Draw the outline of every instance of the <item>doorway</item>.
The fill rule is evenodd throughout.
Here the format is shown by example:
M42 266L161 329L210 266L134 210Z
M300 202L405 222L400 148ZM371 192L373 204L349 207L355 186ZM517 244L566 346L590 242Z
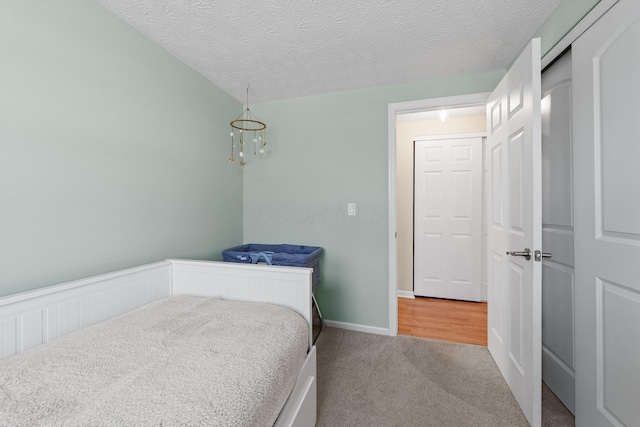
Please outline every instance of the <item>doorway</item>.
M487 304L483 302L474 302L424 297L417 297L413 299L398 297L398 333L401 335L467 344L487 346Z
M556 260L550 261L545 261L545 267L547 268L547 272L549 272L551 267L552 267L551 263L554 263L560 260L557 259ZM398 218L397 219L398 223L400 223L401 222L399 214L395 211L393 214L394 219ZM566 85L562 82L564 84L560 85L551 85L553 86L557 89L564 89ZM553 157L555 161L559 161L565 157L554 155ZM551 221L545 221L546 226L547 224L547 229L551 228L550 227L550 224L555 224L555 222ZM570 168L564 167L560 168L556 168L553 170L564 170L562 171L570 170ZM396 240L393 240L394 245L399 245L400 243L400 239ZM549 321L551 316L547 316L547 321ZM547 194L550 196L554 195L553 194L548 192ZM398 269L397 271L398 266L396 264L395 268L397 273ZM559 205L555 207L561 208L559 207L563 207ZM394 197L398 197L398 196L394 194ZM554 104L558 104L555 102L554 100ZM551 206L548 203L547 206ZM549 239L547 239L547 242L549 242ZM561 147L557 147L555 148L559 148ZM560 250L558 254L561 252ZM483 262L483 264L487 264L485 263ZM400 286L397 287L400 288Z
M486 126L486 111L484 96L468 100L446 98L438 107L399 112L396 117L397 199L398 225L397 235L398 283L398 317L400 334L475 344L486 345L486 303L471 303L463 300L486 301L486 274L483 267L484 224L482 220L483 142ZM460 229L444 238L450 242L443 246L432 240L421 247L419 237L424 234L420 222L416 220L414 228L414 207L422 206L431 212L433 207L448 209L443 203L459 213L448 215L456 226L473 226L473 245L459 246L466 241ZM439 270L445 278L454 270L458 274L468 270L468 276L474 276L473 284L468 283L468 277L451 277L445 282L438 280L439 293L434 291L424 283L433 282ZM427 169L437 168L426 172L427 182L421 181L419 172L414 179L415 160L429 154ZM449 195L444 191L456 182L474 184L475 188L458 185L460 192L466 194L465 200L453 198L447 202ZM473 204L476 214L472 222L455 216L468 216ZM473 176L469 174L469 157L473 153L475 162ZM424 279L414 285L414 269ZM461 161L446 165L442 161L450 157ZM425 205L414 189L429 199ZM452 294L445 289L452 284L457 290ZM476 288L472 293L461 291L472 286ZM439 183L437 187L421 188L429 184ZM428 232L427 237L442 234ZM438 227L439 219L430 224ZM419 255L414 263L414 253ZM438 192L441 197L432 198Z
M413 298L413 146L412 142L419 136L437 135L435 128L409 131L410 147L398 143L397 129L398 125L398 117L410 118L410 114L426 116L430 115L437 120L444 105L449 112L472 107L481 109L484 118L485 104L490 93L478 93L451 97L430 99L390 104L388 111L389 149L389 225L389 327L389 334L395 336L398 332L398 296ZM478 130L445 128L446 119L440 127L440 134L465 133L479 132ZM406 212L399 209L401 205L410 207L408 221ZM456 122L448 121L448 127ZM409 188L409 192L399 190ZM410 152L408 156L403 154L406 151Z

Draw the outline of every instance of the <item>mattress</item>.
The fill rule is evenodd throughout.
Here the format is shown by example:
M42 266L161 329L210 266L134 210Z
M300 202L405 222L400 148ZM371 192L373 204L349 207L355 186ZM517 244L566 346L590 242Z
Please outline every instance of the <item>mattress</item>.
M179 296L160 300L123 315L69 335L0 362L0 425L20 426L25 425L159 425L268 426L273 424L293 387L306 357L308 346L308 325L300 315L284 307L260 303L236 302L201 297Z

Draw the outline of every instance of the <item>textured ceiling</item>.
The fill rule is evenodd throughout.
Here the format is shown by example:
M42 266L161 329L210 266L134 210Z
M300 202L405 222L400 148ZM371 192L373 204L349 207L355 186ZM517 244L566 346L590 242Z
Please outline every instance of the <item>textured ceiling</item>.
M251 86L250 103L367 87L409 82L505 69L561 0L226 0L97 0L105 7L238 100L244 101L247 83Z

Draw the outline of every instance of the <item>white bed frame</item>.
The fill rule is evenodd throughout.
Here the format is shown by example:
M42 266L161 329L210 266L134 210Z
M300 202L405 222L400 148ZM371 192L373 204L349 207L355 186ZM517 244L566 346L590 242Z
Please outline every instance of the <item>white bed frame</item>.
M75 331L114 317L164 297L179 295L209 296L235 300L273 303L290 308L299 313L307 320L309 331L309 351L298 380L274 426L314 426L316 421L316 348L312 345L311 268L303 268L171 259L4 297L0 299L0 360L9 357Z

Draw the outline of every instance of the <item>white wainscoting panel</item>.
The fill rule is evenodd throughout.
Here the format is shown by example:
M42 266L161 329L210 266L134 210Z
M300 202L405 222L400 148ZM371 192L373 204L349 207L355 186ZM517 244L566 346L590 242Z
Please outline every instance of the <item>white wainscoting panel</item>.
M6 358L77 330L108 319L156 300L170 295L170 264L166 261L155 263L114 272L0 298L0 359Z

